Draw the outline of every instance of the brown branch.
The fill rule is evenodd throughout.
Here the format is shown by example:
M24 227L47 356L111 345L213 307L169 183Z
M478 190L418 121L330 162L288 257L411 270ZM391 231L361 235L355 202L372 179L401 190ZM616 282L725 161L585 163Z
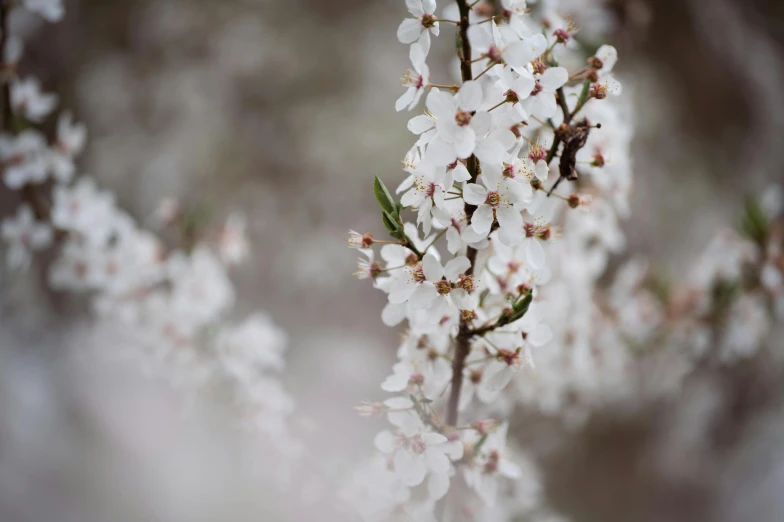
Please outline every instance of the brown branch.
M6 75L2 80L1 104L2 108L2 126L0 130L13 134L17 133L17 127L11 100L11 76L8 72L12 69L3 62L2 69ZM49 204L39 191L36 185L27 182L21 190L22 197L31 207L36 218L41 221L49 221L51 212ZM0 34L0 52L4 58L10 37L10 25L9 21L12 8L12 0L0 0Z
M458 418L458 408L463 379L463 373L465 362L470 350L470 327L466 320L461 318L452 367L452 384L447 406L446 425L456 426ZM469 18L470 7L467 0L457 0L460 16L460 23L459 28L461 76L464 83L473 79L471 62L472 58L472 51L470 42L468 38ZM479 163L476 157L472 155L465 164L473 182L475 181L479 171ZM468 246L466 255L470 262L470 266L466 273L469 275L473 274L477 251ZM470 217L475 210L474 206L466 204L465 209L466 215Z

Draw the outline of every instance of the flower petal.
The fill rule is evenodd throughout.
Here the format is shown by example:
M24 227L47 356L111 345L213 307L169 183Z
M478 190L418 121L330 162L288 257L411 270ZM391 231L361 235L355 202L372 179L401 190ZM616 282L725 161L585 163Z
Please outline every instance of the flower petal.
M483 100L483 92L480 84L475 81L467 81L462 86L457 94L457 98L458 106L465 111L472 112L477 111Z
M411 44L418 40L421 32L423 28L420 20L408 18L402 21L397 31L397 36L400 42L406 44Z
M423 259L422 265L424 274L427 280L435 282L441 280L444 274L444 270L439 261L431 254L426 254Z
M484 203L487 198L487 190L482 186L475 183L466 184L463 189L463 198L466 203L473 205L480 205Z

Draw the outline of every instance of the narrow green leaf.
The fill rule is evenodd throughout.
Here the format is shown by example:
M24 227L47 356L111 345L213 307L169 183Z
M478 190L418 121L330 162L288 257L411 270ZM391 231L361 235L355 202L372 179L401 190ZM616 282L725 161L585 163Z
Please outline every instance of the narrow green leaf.
M515 309L516 315L520 313L520 316L524 315L527 311L533 299L532 291L529 291L523 298L513 305L514 311Z
M382 219L383 223L392 236L399 239L403 232L402 228L392 215L391 215L386 211L382 209Z
M381 180L375 175L373 190L375 196L382 209L392 215L396 214L396 202Z
M741 223L741 231L760 245L766 245L769 233L769 224L766 216L763 210L755 198L749 197L746 202Z

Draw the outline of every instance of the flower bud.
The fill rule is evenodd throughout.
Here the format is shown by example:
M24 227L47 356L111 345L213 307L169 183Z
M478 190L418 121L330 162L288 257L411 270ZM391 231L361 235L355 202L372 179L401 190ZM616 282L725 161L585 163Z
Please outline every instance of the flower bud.
M591 68L596 69L602 69L603 65L604 65L602 60L596 56L591 56L587 61L588 64Z
M594 153L593 159L591 163L591 166L596 167L603 167L605 164L605 159L600 151L597 151L595 155Z
M347 240L349 248L361 249L365 249L369 248L373 243L373 239L370 233L363 234L350 230L349 232L349 236Z

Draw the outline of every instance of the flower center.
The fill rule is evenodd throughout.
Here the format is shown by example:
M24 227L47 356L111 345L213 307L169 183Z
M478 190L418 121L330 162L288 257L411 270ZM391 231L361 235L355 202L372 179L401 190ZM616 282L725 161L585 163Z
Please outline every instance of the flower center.
M409 380L409 384L414 385L420 385L424 383L424 375L420 373L415 373L410 376Z
M421 266L417 266L412 272L412 276L415 282L420 283L421 283L427 280L424 274L423 269Z
M426 28L427 29L431 28L435 25L437 21L436 17L432 14L424 14L421 20L422 24L422 26Z
M462 310L461 313L461 319L462 319L467 322L470 322L476 319L476 315L475 311L471 310Z
M515 170L513 165L504 163L504 168L502 172L503 176L509 178L515 178Z
M473 291L475 287L473 275L468 275L464 274L459 277L459 282L458 280L457 286L468 292Z
M498 470L500 457L497 450L492 450L489 455L486 463L483 470L485 474L495 474Z
M537 162L545 159L546 155L545 150L538 145L535 145L530 148L529 155L529 159L536 163Z
M567 31L563 29L557 29L553 34L557 39L558 43L562 43L561 44L565 43L570 40L571 36L568 31Z
M599 100L606 98L607 94L607 86L602 84L595 84L591 86L591 87L589 92L590 96Z
M501 199L500 195L496 192L490 192L487 196L485 203L493 207L497 207L500 203Z
M451 291L451 285L449 281L444 280L440 280L435 283L435 287L440 295L448 295Z
M501 349L497 355L498 359L504 362L509 366L518 365L520 364L520 351L519 349L513 352L505 349Z
M400 76L400 82L402 86L409 87L414 87L417 89L421 89L424 85L424 77L421 75L409 69L408 69Z
M412 452L416 454L423 454L426 450L426 445L420 436L416 436L410 440L410 447Z
M471 121L472 117L470 113L466 111L460 111L456 114L455 119L457 124L462 127L467 126Z
M503 59L501 50L497 47L493 45L489 48L487 52L487 56L491 62L499 63L503 63Z
M535 96L540 93L543 89L540 83L537 81L531 93L531 96Z

